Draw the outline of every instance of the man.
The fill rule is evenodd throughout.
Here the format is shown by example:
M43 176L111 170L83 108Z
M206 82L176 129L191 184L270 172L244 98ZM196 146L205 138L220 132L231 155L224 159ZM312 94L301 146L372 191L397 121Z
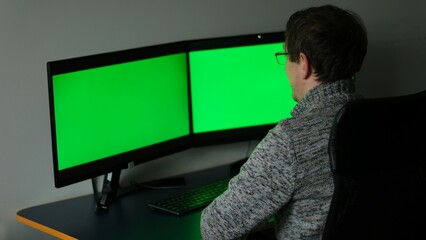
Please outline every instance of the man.
M230 181L228 190L212 202L202 213L201 229L204 239L237 239L246 237L249 233L275 216L275 234L277 239L321 239L334 188L327 149L330 130L335 113L346 103L362 97L354 89L353 76L360 69L367 50L367 41L366 30L357 14L329 5L298 11L289 18L286 28L286 36L285 53L277 53L277 58L282 57L287 58L285 69L287 73L292 90L293 97L298 103L292 111L292 118L282 120L259 144L241 169L239 174Z

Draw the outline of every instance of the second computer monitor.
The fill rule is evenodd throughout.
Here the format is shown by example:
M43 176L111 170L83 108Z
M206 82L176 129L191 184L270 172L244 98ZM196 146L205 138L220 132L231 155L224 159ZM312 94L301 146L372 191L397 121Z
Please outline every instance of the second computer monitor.
M275 58L275 52L283 52L284 33L270 33L272 34L250 35L238 37L211 39L191 43L189 52L190 82L191 91L193 139L195 145L203 145L261 138L275 125L284 118L290 117L290 113L296 103L292 98L290 86L283 65L279 65Z

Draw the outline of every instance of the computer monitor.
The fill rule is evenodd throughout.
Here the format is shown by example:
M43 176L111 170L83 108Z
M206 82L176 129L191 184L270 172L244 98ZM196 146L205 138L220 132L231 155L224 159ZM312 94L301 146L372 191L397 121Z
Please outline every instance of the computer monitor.
M48 79L55 186L60 187L88 179L126 167L130 162L139 163L147 161L195 146L256 139L260 139L280 120L290 116L290 112L296 103L291 97L290 88L283 66L277 64L274 54L283 51L284 32L208 39L167 44L49 62L48 67Z
M189 148L190 144L190 111L189 106L186 43L174 43L155 46L49 62L48 67L48 79L54 173L56 187L61 187L124 168L131 162L139 163Z
M192 110L193 145L203 145L263 138L271 128L284 118L290 117L290 113L296 103L292 98L291 89L285 71L284 66L277 64L274 53L283 51L284 37L283 31L278 33L256 34L243 36L193 41L189 43L189 66Z

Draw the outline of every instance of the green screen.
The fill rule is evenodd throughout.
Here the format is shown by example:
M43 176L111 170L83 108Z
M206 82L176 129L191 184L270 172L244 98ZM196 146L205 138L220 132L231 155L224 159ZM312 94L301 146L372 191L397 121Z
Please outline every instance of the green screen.
M277 64L274 53L283 51L283 43L273 43L258 45L208 50L193 51L189 53L190 61L191 92L192 96L193 133L200 133L277 123L282 119L290 116L291 111L296 103L292 98L290 86L282 65Z
M188 92L187 79L186 53L171 55L68 73L53 76L53 88L58 163L58 169L61 170L150 145L188 135L190 131L189 126Z

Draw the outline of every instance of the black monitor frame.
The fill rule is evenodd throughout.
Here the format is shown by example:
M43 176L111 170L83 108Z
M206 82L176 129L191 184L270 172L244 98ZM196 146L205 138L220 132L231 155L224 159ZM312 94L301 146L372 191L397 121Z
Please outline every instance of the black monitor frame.
M188 43L188 52L202 50L209 50L222 48L247 46L261 44L276 43L285 41L285 32L271 32L269 33L253 34L237 36L195 40ZM253 126L211 132L199 133L194 133L192 130L192 146L201 146L243 141L254 140L258 140L263 138L271 128L272 128L277 124L269 124L265 125ZM190 74L187 75L190 79Z
M194 134L192 123L192 116L191 97L189 66L187 66L188 76L188 89L190 134L187 136L112 156L101 160L58 171L56 140L56 130L53 94L53 86L52 79L54 75L105 66L179 53L187 53L187 63L190 51L251 45L284 42L285 38L284 32L274 32L270 33L254 34L238 36L185 41L138 48L73 58L62 60L47 62L48 81L49 103L51 130L52 149L54 172L55 186L59 188L75 183L127 168L130 163L138 164L194 147L208 145L251 140L257 140L263 138L266 134L276 124L271 124L258 126L241 128L219 131Z
M190 135L186 136L123 153L92 162L69 168L70 169L59 170L56 140L56 127L54 107L53 90L53 76L59 74L83 70L122 63L179 53L186 53L186 42L173 43L106 53L62 60L47 62L48 81L49 103L51 130L51 136L55 187L62 187L108 173L127 168L129 163L133 163L138 164L190 148Z

